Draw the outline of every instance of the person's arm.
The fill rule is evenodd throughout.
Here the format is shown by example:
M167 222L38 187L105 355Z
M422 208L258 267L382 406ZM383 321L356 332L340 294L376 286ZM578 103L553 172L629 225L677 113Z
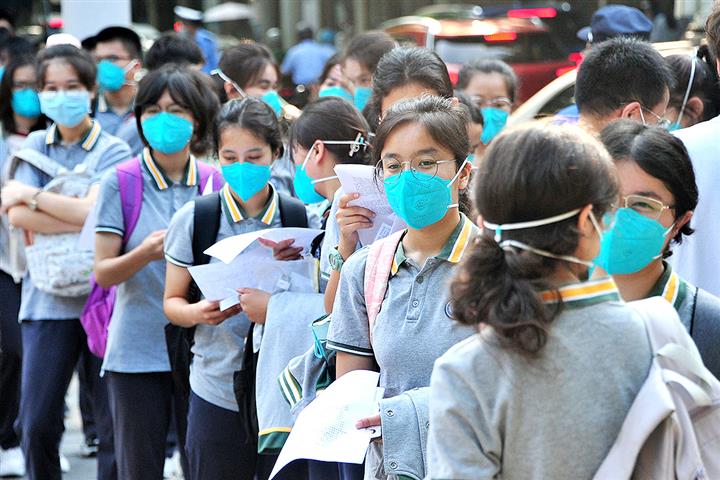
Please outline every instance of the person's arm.
M116 234L107 232L98 232L95 236L95 252L94 273L96 282L102 287L107 288L113 285L117 285L127 280L144 267L150 262L163 259L163 243L165 235L165 230L160 230L152 233L138 246L130 251L121 255L122 245L122 237Z
M79 232L83 227L68 223L58 219L46 213L31 209L24 205L11 206L8 212L8 219L11 225L15 227L24 229L24 231L45 234L54 234Z
M336 355L336 378L340 378L345 374L355 370L374 370L374 358L372 357L362 356L344 352L338 351Z
M44 213L65 223L82 227L97 197L98 185L93 185L90 189L87 196L83 198L75 198L51 192L43 191L39 187L35 187L16 180L9 180L3 188L2 195L3 208L7 209L20 205L30 206L34 200L37 204L36 211Z

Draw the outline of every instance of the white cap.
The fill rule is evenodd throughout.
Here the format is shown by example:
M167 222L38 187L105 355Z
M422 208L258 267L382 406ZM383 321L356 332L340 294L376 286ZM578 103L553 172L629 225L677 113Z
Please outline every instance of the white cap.
M199 22L203 21L203 13L197 10L182 6L176 6L173 11L175 15L181 19L190 21Z
M77 47L79 50L81 47L81 43L79 39L72 35L67 33L57 33L49 36L46 41L46 47L48 48L53 46L62 45L71 45Z

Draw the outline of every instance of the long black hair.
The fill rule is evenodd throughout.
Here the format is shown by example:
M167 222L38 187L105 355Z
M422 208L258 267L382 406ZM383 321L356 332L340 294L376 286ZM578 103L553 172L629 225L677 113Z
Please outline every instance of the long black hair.
M720 113L720 89L718 85L718 78L715 61L710 55L708 47L704 45L700 47L697 55L671 55L665 58L675 78L675 83L670 92L670 98L669 105L674 106L679 110L685 97L694 63L695 71L688 98L699 97L703 103L703 114L700 121L712 119Z
M6 67L0 85L0 123L5 134L15 133L17 132L12 105L12 99L14 84L14 75L17 69L25 66L29 66L35 69L37 64L32 56L24 56L13 59ZM42 129L46 124L46 117L41 114L31 128L31 131Z
M213 134L216 153L220 148L220 140L222 132L225 128L236 126L248 130L268 144L275 159L283 155L283 132L279 122L273 110L264 101L251 97L241 99L235 99L227 102L221 109L214 121Z

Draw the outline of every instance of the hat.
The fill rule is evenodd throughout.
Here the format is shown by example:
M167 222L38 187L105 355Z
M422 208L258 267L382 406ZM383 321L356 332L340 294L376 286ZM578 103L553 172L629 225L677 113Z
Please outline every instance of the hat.
M81 47L81 42L74 36L70 34L66 33L58 33L48 36L46 42L46 47L49 48L53 46L62 45L71 45L77 47L79 50Z
M202 22L203 18L203 13L197 10L182 6L176 6L173 10L174 14L179 18L183 20L194 22Z
M636 36L644 39L648 39L653 26L652 22L637 8L621 5L608 5L596 11L593 15L590 26L585 27L578 31L577 36L580 40L591 43L595 43L619 36Z
M110 26L100 31L93 39L95 44L120 39L128 41L135 47L138 53L142 53L142 47L141 40L138 34L132 30L128 28L120 26ZM90 39L86 39L87 42Z

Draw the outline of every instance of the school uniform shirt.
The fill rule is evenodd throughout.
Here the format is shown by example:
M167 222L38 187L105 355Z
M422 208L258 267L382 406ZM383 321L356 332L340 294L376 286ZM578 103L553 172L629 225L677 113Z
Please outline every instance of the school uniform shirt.
M138 155L145 149L139 134L132 106L123 114L119 114L109 106L103 95L99 95L97 107L94 117L99 121L105 131L119 138L127 143L131 150L133 155Z
M202 399L219 407L236 412L239 411L233 388L233 374L241 367L244 343L250 324L246 314L242 313L228 319L216 326L198 325L195 332L192 350L194 357L191 365L190 380L192 391ZM270 228L281 227L278 195L271 186L270 200L257 217L248 217L233 197L227 184L220 192L221 202L221 218L216 241L232 236ZM165 239L165 257L167 261L180 267L187 268L193 265L192 239L194 228L194 202L189 202L178 211L171 221ZM220 261L212 256L210 262L214 263Z
M122 373L155 372L168 372L170 368L163 327L168 323L163 311L163 296L165 281L165 261L155 259L118 286L115 304L110 324L107 348L102 369ZM143 181L142 205L137 223L121 254L135 249L154 231L166 229L174 213L198 195L200 179L195 157L190 158L183 177L179 182L173 182L152 157L150 150L146 149L140 158ZM117 172L113 169L106 173L102 180L97 208L98 214L96 233L111 233L123 237L125 230Z
M396 250L386 295L373 327L373 340L371 344L364 292L364 278L369 247L361 248L347 260L343 267L327 339L327 348L334 350L374 358L379 367L380 377L379 386L385 388L385 397L393 397L413 388L429 386L434 361L455 344L473 334L474 330L453 320L449 294L449 285L454 269L474 237L478 234L478 228L463 214L461 220L438 255L427 259L423 267L406 256L401 241ZM366 459L365 478L386 478L382 466L382 445L372 444Z
M428 478L516 479L591 478L615 441L628 411L648 374L653 356L643 321L632 309L623 303L612 279L563 286L560 290L564 309L550 325L546 344L536 357L530 358L510 349L500 347L491 327L469 338L452 348L437 361L432 375L430 405L430 430L428 440ZM556 296L546 291L542 296L550 301Z
M716 296L720 296L720 277L717 272L717 267L720 263L720 224L717 220L717 213L720 209L720 191L717 187L720 182L720 171L717 167L718 155L718 138L720 134L720 116L711 120L697 124L691 127L673 132L685 145L692 161L699 193L701 200L694 211L692 223L695 233L684 238L682 244L673 246L673 254L669 260L679 274L693 284Z
M86 136L80 142L72 144L64 144L54 124L46 130L30 133L22 148L30 148L46 155L69 170L82 163L90 152L100 149L104 152L100 156L93 179L94 182L99 182L106 171L118 164L131 158L131 152L125 142L103 131L99 122L93 121L92 126ZM35 287L28 272L23 282L21 306L19 316L20 320L78 319L86 300L87 296L73 297L62 297L43 292ZM20 162L13 178L30 186L42 188L53 179L26 162Z

